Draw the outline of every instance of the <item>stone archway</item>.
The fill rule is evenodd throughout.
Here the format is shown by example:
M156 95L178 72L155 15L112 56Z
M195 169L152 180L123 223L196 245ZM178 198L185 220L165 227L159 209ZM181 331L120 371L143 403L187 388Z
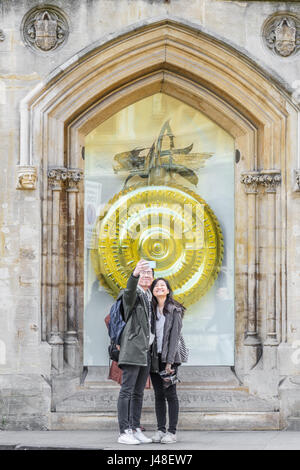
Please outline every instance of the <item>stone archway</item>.
M235 260L236 310L236 369L240 377L245 377L258 361L262 350L269 370L276 369L278 345L286 340L286 314L285 251L281 252L286 240L286 204L284 196L289 175L287 164L295 153L292 136L295 131L297 112L288 94L273 77L236 49L196 27L166 18L149 24L128 30L118 37L93 45L68 61L24 100L21 107L21 154L19 172L21 187L23 175L33 167L37 168L40 195L42 202L42 239L41 306L42 324L41 339L51 344L53 373L64 372L64 360L73 369L78 371L82 363L80 357L82 338L83 281L82 277L83 235L83 190L81 184L83 169L82 149L85 136L95 127L121 109L140 99L158 92L163 92L177 98L204 113L234 137L241 159L236 168L235 188L236 200L236 247ZM268 292L268 303L262 291ZM262 237L267 241L262 247Z

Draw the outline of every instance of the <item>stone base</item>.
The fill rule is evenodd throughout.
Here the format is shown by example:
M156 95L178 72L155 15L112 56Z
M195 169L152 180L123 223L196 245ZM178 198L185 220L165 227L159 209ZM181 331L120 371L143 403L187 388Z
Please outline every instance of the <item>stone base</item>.
M182 381L177 387L180 406L179 429L186 430L263 430L280 429L280 420L279 405L277 400L265 400L250 394L247 387L243 386L230 367L187 367L181 367L179 376ZM51 430L63 430L88 429L92 430L107 429L118 430L117 413L117 404L120 386L114 382L106 379L108 372L105 368L89 367L87 377L83 384L73 384L73 393L71 393L72 386L63 397L63 393L58 393L55 397L60 398L55 404L55 413L51 413ZM156 430L156 425L154 394L153 389L146 389L144 393L142 424L149 430ZM58 388L63 391L63 379Z
M197 412L269 412L278 411L278 400L265 400L249 393L248 388L242 385L230 367L187 367L181 367L179 375L181 382L177 386L179 400L181 411L197 410ZM89 368L84 385L74 382L72 388L70 378L67 383L63 376L58 388L58 381L55 388L61 392L56 394L55 404L53 411L64 413L98 413L115 412L117 408L117 402L119 394L120 386L114 382L106 379L109 371L104 368ZM144 391L143 411L154 411L154 393L152 388Z
M0 430L19 430L23 429L34 430L64 430L88 429L92 430L107 429L118 430L118 425L116 412L120 386L107 378L107 370L95 369L90 371L83 385L78 377L67 373L52 378L52 397L50 384L39 375L0 375ZM249 393L247 387L243 386L230 368L187 368L182 368L180 376L182 381L178 386L178 392L180 407L179 428L183 430L266 430L282 428L278 400L266 400ZM154 411L154 389L146 389L144 395L142 423L148 430L156 428L156 419Z
M228 431L247 431L270 430L277 430L281 429L279 412L202 412L194 410L190 412L180 411L178 427L179 430ZM118 431L118 424L116 412L96 413L69 413L57 412L51 414L51 430L101 430L105 429ZM156 419L153 412L143 410L141 422L148 432L156 430Z
M51 392L50 385L39 375L32 374L24 375L18 375L6 374L0 376L0 430L47 430L50 426Z
M31 431L46 431L50 429L50 413L44 414L28 414L24 413L17 415L13 414L9 414L5 414L0 416L0 431L24 431L22 430Z
M286 429L290 431L300 431L300 415L298 416L292 416L287 418L287 425Z
M288 427L290 430L290 426L296 430L300 430L299 421L300 423L300 376L299 375L295 376L289 376L284 379L280 385L279 389L280 407L282 415L286 418Z

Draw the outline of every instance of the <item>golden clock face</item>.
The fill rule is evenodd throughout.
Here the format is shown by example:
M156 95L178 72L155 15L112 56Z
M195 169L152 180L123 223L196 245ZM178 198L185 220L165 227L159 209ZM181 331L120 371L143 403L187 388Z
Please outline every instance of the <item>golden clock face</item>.
M93 238L93 248L91 252L93 266L99 280L115 298L121 289L126 287L127 281L137 262L142 258L156 262L155 277L164 277L170 282L175 299L187 306L195 302L207 292L216 279L222 263L223 251L223 239L220 227L216 217L211 209L204 200L191 190L177 185L159 186L150 185L131 188L121 191L107 204L95 227Z

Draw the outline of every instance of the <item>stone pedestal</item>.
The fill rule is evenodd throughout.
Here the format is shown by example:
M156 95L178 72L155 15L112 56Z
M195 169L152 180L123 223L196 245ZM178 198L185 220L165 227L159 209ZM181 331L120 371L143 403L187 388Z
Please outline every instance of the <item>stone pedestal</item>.
M46 430L50 429L51 393L51 389L49 383L42 377L36 374L16 375L10 374L0 375L0 430Z
M189 430L248 430L279 429L279 419L278 402L265 400L250 394L247 388L242 386L231 367L195 367L183 366L178 373L182 381L177 387L180 406L179 428ZM73 384L73 394L70 386L68 394L63 399L63 378L60 379L60 384L58 388L61 392L56 395L55 413L51 415L52 429L96 429L100 427L106 429L118 429L117 416L117 404L120 388L118 384L106 378L108 374L108 368L102 367L90 367L83 385ZM145 390L144 395L142 418L142 424L147 426L147 429L156 429L156 419L154 409L154 392L152 388Z
M300 379L299 375L296 376L290 376L285 378L280 385L279 388L280 406L282 415L288 418L293 417L300 417Z

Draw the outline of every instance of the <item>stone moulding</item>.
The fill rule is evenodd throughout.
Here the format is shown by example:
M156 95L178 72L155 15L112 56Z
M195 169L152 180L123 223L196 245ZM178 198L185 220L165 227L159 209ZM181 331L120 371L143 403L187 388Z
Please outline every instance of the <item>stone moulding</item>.
M37 168L31 165L22 165L17 167L17 184L16 189L27 190L35 190L37 186L36 187L37 181Z

